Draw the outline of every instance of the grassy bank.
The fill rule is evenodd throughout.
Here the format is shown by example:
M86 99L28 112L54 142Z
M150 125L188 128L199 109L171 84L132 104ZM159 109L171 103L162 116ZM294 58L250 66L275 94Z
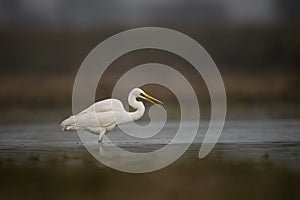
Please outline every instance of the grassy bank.
M55 75L51 75L39 74L39 76L15 74L4 74L0 76L0 106L1 111L0 122L4 123L13 122L26 122L59 121L71 113L72 109L72 91L76 73L74 72L69 74ZM233 72L231 73L222 73L227 95L228 107L227 117L232 118L248 118L273 117L277 118L296 117L300 117L299 94L296 86L299 81L295 74L282 74L277 73L263 74L254 74ZM168 108L168 113L171 118L180 114L177 99L169 90L155 86L149 85L142 87L147 91L162 100ZM208 118L210 113L210 100L209 95L204 83L196 77L193 77L192 84L198 97L202 116ZM111 97L111 91L115 82L119 77L113 74L108 73L107 78L101 82L101 88L97 88L96 101ZM189 76L189 72L185 75Z

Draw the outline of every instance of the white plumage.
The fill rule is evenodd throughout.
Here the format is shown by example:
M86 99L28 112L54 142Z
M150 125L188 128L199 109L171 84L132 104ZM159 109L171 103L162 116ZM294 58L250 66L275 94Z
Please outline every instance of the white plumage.
M158 103L163 105L163 103L157 99L147 94L139 88L134 88L129 94L128 98L128 102L130 106L137 110L133 112L129 112L125 110L121 101L117 99L108 99L101 101L95 103L86 109L76 115L71 116L63 121L60 125L63 131L86 130L93 133L99 134L99 142L101 142L104 134L112 130L117 124L121 124L131 122L140 119L143 115L145 111L145 107L143 102L137 100L137 98L145 99L154 104Z

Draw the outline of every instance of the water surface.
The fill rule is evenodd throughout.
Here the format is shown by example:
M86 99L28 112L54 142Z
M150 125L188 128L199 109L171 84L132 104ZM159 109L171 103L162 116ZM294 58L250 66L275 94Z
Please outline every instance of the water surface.
M290 120L233 120L227 121L221 136L217 144L208 157L219 159L238 160L248 160L258 161L267 160L276 164L291 167L300 167L300 120L296 119ZM38 124L20 125L6 125L0 127L0 159L13 161L15 163L20 164L25 163L35 158L41 163L45 163L49 160L62 157L79 158L86 156L87 152L76 132L61 132L59 128L58 124ZM132 152L147 152L159 149L170 142L176 133L179 124L175 122L168 122L160 133L150 138L144 139L137 139L124 134L118 127L109 133L108 138L104 138L102 147L107 151L114 151L113 143L120 147ZM190 159L198 159L197 155L207 128L208 122L204 121L200 123L199 130L194 142L183 157ZM184 145L179 139L176 144L171 147L176 151ZM189 126L193 126L193 122L186 126L186 134L189 134ZM91 142L95 145L98 145L96 140Z

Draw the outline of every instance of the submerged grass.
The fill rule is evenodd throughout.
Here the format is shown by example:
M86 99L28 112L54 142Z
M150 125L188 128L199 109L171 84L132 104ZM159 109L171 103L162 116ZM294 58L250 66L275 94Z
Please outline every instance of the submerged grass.
M74 200L79 199L168 199L300 199L300 191L298 190L300 183L300 171L295 169L289 169L271 165L265 157L259 164L250 160L232 162L216 159L192 160L182 159L167 167L159 171L143 174L131 174L119 172L109 168L101 166L89 159L84 158L80 165L69 165L63 162L50 162L45 167L40 167L32 163L27 165L18 166L13 164L7 165L0 165L0 189L1 199L70 199ZM36 163L39 160L34 159Z

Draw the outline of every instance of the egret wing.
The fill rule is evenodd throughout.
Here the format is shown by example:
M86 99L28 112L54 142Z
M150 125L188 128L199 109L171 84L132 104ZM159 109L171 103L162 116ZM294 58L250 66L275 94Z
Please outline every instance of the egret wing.
M101 112L116 111L122 111L120 110L124 109L121 101L116 99L107 99L95 103L86 109L79 113L77 114L80 115L86 113L93 112L97 112L97 113Z

